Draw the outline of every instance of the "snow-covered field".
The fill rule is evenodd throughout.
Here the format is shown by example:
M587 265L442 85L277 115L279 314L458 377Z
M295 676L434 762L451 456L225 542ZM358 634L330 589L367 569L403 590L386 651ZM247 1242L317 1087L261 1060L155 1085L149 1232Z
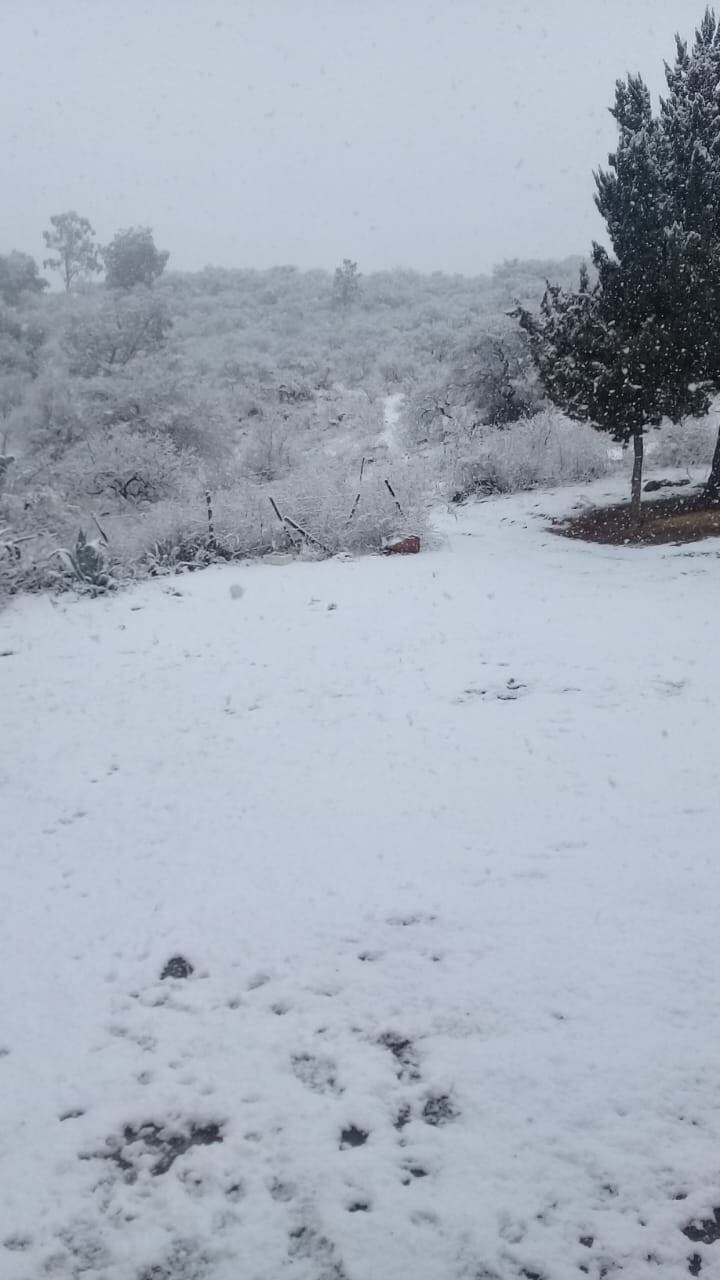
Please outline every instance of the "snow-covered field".
M720 1276L720 1244L692 1243L680 1229L720 1205L719 662L720 605L718 543L631 551L569 543L548 534L541 515L571 503L568 493L491 501L442 518L443 543L417 557L223 569L146 585L110 600L22 599L0 615L0 812L2 816L0 1088L0 1278L79 1277L107 1280L580 1280L580 1276L681 1277L696 1253L707 1276ZM172 956L194 966L189 978L159 977Z

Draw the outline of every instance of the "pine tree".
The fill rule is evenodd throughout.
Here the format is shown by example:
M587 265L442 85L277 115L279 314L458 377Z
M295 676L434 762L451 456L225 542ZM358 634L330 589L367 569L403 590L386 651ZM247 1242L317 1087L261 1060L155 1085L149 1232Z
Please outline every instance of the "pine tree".
M711 9L707 9L689 52L687 43L676 37L675 65L664 68L669 94L660 104L660 122L666 144L666 181L673 199L675 216L671 233L676 252L682 263L686 339L691 343L697 379L704 382L709 396L720 391L720 173L720 24ZM720 496L720 438L719 434L707 487L709 497L716 502Z
M613 113L618 127L618 144L605 169L596 173L596 204L606 223L612 254L596 243L591 254L597 277L592 287L586 272L575 294L549 286L538 317L519 310L520 323L529 334L533 356L548 395L567 412L610 432L615 439L634 442L635 458L632 493L633 516L639 519L644 431L667 416L674 422L708 411L712 395L720 389L720 343L713 337L720 332L720 26L708 9L696 36L692 54L678 37L675 67L665 67L669 94L654 117L649 92L640 76L617 82ZM710 491L720 485L720 444L710 481Z

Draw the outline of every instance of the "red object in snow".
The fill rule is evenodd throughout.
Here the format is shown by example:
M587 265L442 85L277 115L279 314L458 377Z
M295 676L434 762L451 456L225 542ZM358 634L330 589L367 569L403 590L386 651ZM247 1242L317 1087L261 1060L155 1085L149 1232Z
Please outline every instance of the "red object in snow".
M420 552L421 546L420 538L416 535L410 535L397 542L387 545L384 549L385 554L415 554Z

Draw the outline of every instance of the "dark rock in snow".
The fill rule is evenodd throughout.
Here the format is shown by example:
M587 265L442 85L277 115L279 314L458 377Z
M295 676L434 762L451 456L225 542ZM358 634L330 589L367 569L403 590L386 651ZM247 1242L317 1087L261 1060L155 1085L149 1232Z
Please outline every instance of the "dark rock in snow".
M176 979L184 979L189 977L193 973L194 968L190 962L181 955L177 955L170 958L164 967L160 976L162 981L169 978Z
M687 486L692 482L687 478L682 478L677 480L667 479L648 480L644 486L644 492L653 492L665 488L670 488Z
M419 553L421 548L420 538L416 535L409 536L388 544L383 549L386 555L398 554L403 555Z

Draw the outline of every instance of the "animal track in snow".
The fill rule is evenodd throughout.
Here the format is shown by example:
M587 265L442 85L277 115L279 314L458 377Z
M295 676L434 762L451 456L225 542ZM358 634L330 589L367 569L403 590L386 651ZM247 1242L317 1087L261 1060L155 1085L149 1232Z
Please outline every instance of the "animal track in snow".
M369 1136L369 1132L353 1124L352 1124L341 1130L340 1141L340 1149L344 1150L361 1146L365 1144Z
M271 975L266 972L260 971L250 977L247 984L247 990L250 991L256 990L272 981Z
M463 690L462 694L453 699L453 703L457 705L465 703L472 699L479 699L483 701L515 701L521 696L528 691L528 687L525 683L519 682L512 677L500 685L478 686L470 686Z
M400 1133L409 1123L412 1117L412 1110L410 1104L404 1103L399 1108L393 1121L393 1127Z
M307 1053L303 1053L292 1056L292 1070L297 1079L309 1089L317 1093L326 1093L331 1092L339 1096L343 1091L337 1080L337 1066L331 1059L317 1056Z
M400 915L395 915L388 917L386 923L393 927L409 927L415 925L434 923L437 919L436 915L429 913L419 912Z
M378 1044L389 1050L395 1060L397 1067L397 1075L400 1080L417 1081L421 1078L419 1067L419 1057L411 1040L395 1032L389 1031L379 1036Z
M307 1224L301 1224L289 1233L288 1254L291 1259L300 1258L309 1260L313 1266L313 1280L348 1280L347 1274L333 1242L319 1231Z
M428 1097L422 1109L422 1117L426 1124L436 1127L444 1125L459 1117L460 1113L459 1109L449 1094L431 1093Z
M126 1181L135 1182L149 1155L154 1158L149 1171L154 1178L167 1173L179 1157L195 1146L207 1146L223 1142L221 1127L219 1123L196 1124L191 1122L185 1129L150 1121L138 1126L126 1125L120 1135L111 1135L106 1142L108 1150L79 1155L81 1160L103 1159L113 1162L125 1176Z
M285 1182L278 1178L274 1178L269 1185L268 1190L271 1197L274 1201L282 1203L289 1203L294 1199L297 1193L297 1188L292 1182Z

